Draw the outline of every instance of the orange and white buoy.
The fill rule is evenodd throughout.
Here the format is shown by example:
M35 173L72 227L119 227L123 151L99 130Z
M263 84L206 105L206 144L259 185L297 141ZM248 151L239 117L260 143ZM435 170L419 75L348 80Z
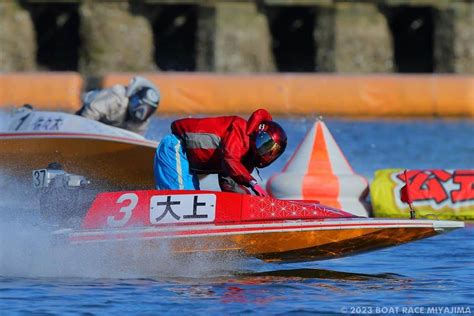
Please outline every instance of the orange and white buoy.
M280 199L307 200L318 200L323 204L339 208L360 216L368 216L367 205L364 201L368 193L368 181L362 176L355 173L323 121L318 120L307 134L281 172L271 177L267 184L267 190L273 196Z

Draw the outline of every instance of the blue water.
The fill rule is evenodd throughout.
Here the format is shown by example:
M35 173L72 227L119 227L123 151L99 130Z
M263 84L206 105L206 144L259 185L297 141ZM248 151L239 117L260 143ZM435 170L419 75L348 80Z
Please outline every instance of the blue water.
M451 233L385 250L346 258L317 262L293 264L269 264L250 258L189 258L184 261L170 259L165 252L154 255L144 254L138 249L111 249L57 249L49 245L47 234L37 227L4 221L0 227L0 314L131 314L146 315L169 314L241 314L246 313L269 314L339 313L370 314L394 312L420 314L428 308L441 307L444 312L474 312L474 228L462 229ZM474 169L474 123L468 120L405 120L395 121L339 120L330 119L327 124L355 171L371 179L376 169L397 167L416 168ZM280 120L289 133L288 151L279 162L261 172L263 180L281 168L312 123L312 119L293 118ZM147 136L158 139L168 132L171 118L161 118L154 121Z

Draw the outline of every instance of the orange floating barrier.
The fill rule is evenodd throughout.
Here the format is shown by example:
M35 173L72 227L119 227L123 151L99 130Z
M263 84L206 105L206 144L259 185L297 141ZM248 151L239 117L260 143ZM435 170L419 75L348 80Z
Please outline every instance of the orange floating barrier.
M184 113L189 114L200 113L211 114L234 113L249 113L260 107L264 107L274 114L313 114L359 116L474 116L474 76L452 75L404 75L398 74L364 75L314 74L250 74L246 75L198 73L145 73L139 74L146 77L158 85L162 93L162 101L159 112L164 113ZM103 87L109 87L116 83L127 84L134 74L119 73L104 76Z
M36 109L65 109L73 111L77 110L81 104L80 96L83 86L83 79L78 73L72 72L29 72L19 73L6 73L0 74L0 105L5 107L12 106L20 106L26 103L31 103Z
M375 116L379 117L408 116L441 116L474 117L474 76L464 75L413 75L391 74L362 75L318 74L297 74L287 73L265 74L229 74L166 72L153 72L151 73L112 73L104 76L102 87L106 88L116 84L128 84L132 76L139 75L146 77L155 83L161 90L162 100L158 114L211 114L250 113L261 107L267 108L273 115L299 115L316 114L338 116ZM39 109L60 109L74 111L81 106L80 96L84 82L77 72L39 73L6 73L0 75L0 106L16 106L29 102Z

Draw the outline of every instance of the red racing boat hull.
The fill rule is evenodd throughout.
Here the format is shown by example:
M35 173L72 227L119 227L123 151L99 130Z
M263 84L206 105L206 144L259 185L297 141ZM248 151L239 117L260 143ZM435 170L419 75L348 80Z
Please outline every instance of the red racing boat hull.
M463 222L422 220L361 218L348 213L315 203L287 201L228 193L205 191L130 191L99 194L83 220L81 228L57 231L55 236L60 236L72 244L130 244L136 247L144 247L148 252L165 247L170 253L178 255L197 253L228 254L238 253L272 262L276 261L285 262L322 260L346 256L381 249L429 237L463 227Z

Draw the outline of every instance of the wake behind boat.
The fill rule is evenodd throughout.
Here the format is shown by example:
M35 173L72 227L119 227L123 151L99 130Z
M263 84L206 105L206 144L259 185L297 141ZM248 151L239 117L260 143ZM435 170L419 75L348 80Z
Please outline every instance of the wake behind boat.
M30 179L32 170L40 168L54 161L60 162L66 169L74 173L86 174L101 181L102 184L115 188L148 188L153 186L153 155L158 143L146 139L138 134L110 126L75 115L59 112L37 111L24 107L9 115L0 127L0 169L7 174L18 179ZM127 168L123 167L132 164L135 168Z

